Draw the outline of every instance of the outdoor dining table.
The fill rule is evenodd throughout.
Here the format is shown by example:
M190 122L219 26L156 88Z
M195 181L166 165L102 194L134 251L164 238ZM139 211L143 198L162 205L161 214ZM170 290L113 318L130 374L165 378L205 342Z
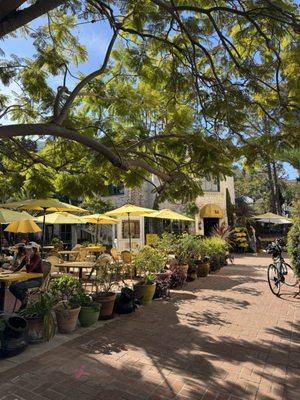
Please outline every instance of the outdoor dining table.
M72 255L76 256L80 253L79 252L78 250L64 250L62 251L58 251L58 254L63 257L61 258L66 258L67 260L68 262L71 254Z
M74 261L72 262L66 262L55 264L55 267L60 268L67 268L67 269L71 268L78 269L79 271L79 275L78 273L79 279L82 279L83 273L83 269L91 269L95 268L95 262L87 261Z
M25 281L31 279L40 278L44 275L41 273L28 273L25 271L11 272L13 271L2 271L4 272L0 272L0 311L4 311L5 297L5 292L6 284L8 283Z

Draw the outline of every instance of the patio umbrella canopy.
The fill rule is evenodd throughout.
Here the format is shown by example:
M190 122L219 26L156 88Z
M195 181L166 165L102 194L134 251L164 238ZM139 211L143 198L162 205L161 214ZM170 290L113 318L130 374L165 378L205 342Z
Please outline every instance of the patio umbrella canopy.
M45 219L45 223L48 224L81 224L85 223L83 219L83 218L80 217L66 212L57 212L46 215ZM41 216L36 219L37 222L42 223L43 223L43 216Z
M27 220L32 220L34 219L31 215L26 212L22 212L12 211L8 209L2 208L0 208L0 250L0 254L2 254L2 227L1 225L5 225L10 223L14 221Z
M163 209L152 213L148 215L148 217L153 218L168 219L173 220L192 221L194 222L194 219L188 217L179 213L173 211L169 209Z
M0 224L9 224L10 222L24 220L34 220L34 219L31 215L26 212L21 212L13 211L8 209L0 208Z
M0 204L0 207L7 208L26 210L39 211L43 211L43 219L42 240L41 253L43 256L43 250L45 238L45 228L46 224L45 223L46 213L49 212L87 212L87 211L79 207L66 203L62 202L57 199L51 198L46 199L31 199L22 201Z
M129 241L130 253L132 249L131 240L130 219L131 216L148 216L152 213L156 211L156 210L141 207L130 204L126 204L121 207L106 213L104 214L112 217L123 216L127 216L128 218L129 237Z
M253 216L252 219L256 219L257 220L260 222L276 224L292 224L292 220L291 220L280 215L273 213L270 212L262 214L255 216Z
M95 233L96 239L96 243L98 239L99 230L98 232L98 225L102 224L105 225L107 224L112 225L119 223L121 221L119 221L108 216L103 214L91 214L93 215L88 215L80 218L85 222L93 224L96 224L96 235Z
M42 231L40 227L32 220L21 220L19 221L15 221L11 222L5 230L6 232L19 233L33 233L40 232Z
M120 222L116 219L115 219L103 214L91 214L93 215L89 215L82 217L81 216L81 220L88 223L97 224L116 224Z

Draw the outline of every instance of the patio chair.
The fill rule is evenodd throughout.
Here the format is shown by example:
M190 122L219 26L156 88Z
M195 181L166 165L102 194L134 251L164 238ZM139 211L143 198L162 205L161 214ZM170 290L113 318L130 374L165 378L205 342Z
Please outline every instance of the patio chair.
M128 276L131 276L132 264L132 255L130 251L126 250L125 250L121 252L121 260L123 273ZM135 268L133 272L135 276L136 274Z
M87 260L87 256L89 252L90 251L86 248L81 248L83 247L79 248L79 252L76 258L76 261L85 261Z
M61 258L57 255L51 255L46 258L46 262L49 262L51 265L51 277L55 277L63 274L62 268L55 266L61 262Z
M50 281L51 267L51 263L46 261L42 261L42 269L43 273L42 282L40 286L39 287L31 288L27 290L27 296L32 296L37 292L45 292L48 290ZM19 299L15 299L13 310L14 313L16 308L16 307L18 300Z
M114 261L118 262L122 261L121 257L121 253L115 248L111 248L110 253L114 260Z
M95 264L95 267L90 271L89 275L84 276L83 279L85 282L85 288L89 282L90 284L91 282L91 288L92 292L97 280L97 278L100 268L106 267L107 265L112 263L113 259L109 254L103 254L98 257L98 258Z

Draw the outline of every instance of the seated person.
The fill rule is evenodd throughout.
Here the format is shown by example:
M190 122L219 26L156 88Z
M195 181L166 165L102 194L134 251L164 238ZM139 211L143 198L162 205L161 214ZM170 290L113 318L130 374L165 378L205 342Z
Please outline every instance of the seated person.
M20 243L16 245L17 251L12 258L10 262L4 263L2 267L4 269L15 270L20 264L25 256L25 244L21 243Z
M25 266L27 273L42 273L42 261L41 257L38 252L39 246L34 242L30 242L25 248L26 253L25 256L21 262L14 270L14 272L19 271ZM10 292L22 303L20 309L26 308L26 303L27 291L29 288L33 288L41 286L42 282L42 277L40 278L35 278L20 282L12 283L9 288Z

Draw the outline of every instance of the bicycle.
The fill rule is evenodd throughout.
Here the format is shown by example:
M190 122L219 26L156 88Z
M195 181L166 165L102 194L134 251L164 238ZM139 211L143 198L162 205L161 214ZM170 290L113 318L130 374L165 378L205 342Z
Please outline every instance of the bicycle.
M298 285L298 279L293 269L284 259L282 255L283 250L279 239L277 239L269 245L266 250L267 254L272 254L273 263L269 265L267 274L268 276L268 283L271 291L274 295L279 296L282 284L285 284L292 287Z

